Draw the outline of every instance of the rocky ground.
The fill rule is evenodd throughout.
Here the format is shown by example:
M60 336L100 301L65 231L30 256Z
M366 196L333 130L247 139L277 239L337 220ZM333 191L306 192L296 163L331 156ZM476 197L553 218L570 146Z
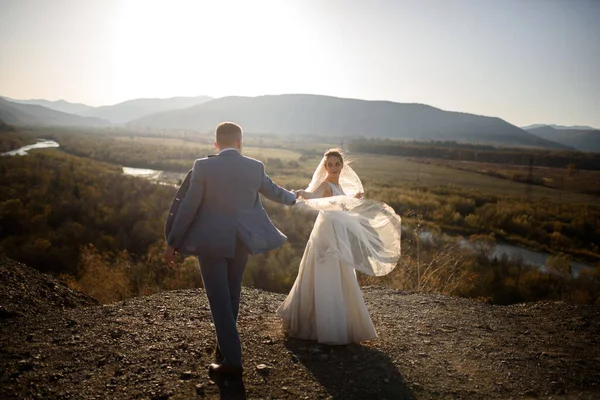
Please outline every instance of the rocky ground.
M600 399L600 306L578 306L557 302L532 303L509 306L493 306L469 300L438 295L401 292L379 287L364 287L365 298L380 338L367 343L344 346L323 346L311 341L285 338L275 312L285 295L244 288L239 324L244 348L245 368L242 381L210 378L205 367L212 361L214 339L208 305L202 289L168 292L107 305L97 305L92 299L22 265L2 259L0 263L0 305L3 311L0 320L0 398L5 399L193 399L197 398L302 399L593 399Z
M78 291L72 289L63 283L47 275L8 258L0 253L0 321L7 318L39 315L40 314L54 313L58 310L90 305L99 305L98 301Z

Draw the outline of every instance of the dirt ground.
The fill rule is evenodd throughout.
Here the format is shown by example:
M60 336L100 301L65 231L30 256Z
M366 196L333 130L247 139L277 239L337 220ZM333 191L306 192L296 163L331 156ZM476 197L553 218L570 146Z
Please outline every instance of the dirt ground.
M0 399L194 399L198 398L301 399L600 399L600 307L571 305L559 302L542 302L503 306L494 306L470 300L439 295L402 292L380 287L363 287L366 302L379 335L375 341L344 346L326 346L310 341L286 338L274 311L286 296L244 287L239 323L243 346L245 367L242 380L210 377L206 368L213 360L212 352L215 342L208 304L203 289L174 291L103 305L21 264L2 258L0 262Z

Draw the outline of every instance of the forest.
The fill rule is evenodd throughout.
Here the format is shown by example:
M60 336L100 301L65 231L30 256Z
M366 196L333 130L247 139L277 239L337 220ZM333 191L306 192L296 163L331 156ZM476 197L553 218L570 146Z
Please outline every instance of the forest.
M30 266L59 277L73 286L105 302L172 289L202 286L196 259L182 258L175 269L167 269L162 259L164 246L163 225L176 185L157 184L144 179L123 175L122 166L186 172L195 158L213 152L210 135L196 140L66 131L17 132L7 130L2 138L7 150L38 137L58 140L60 149L37 150L26 156L0 157L0 251ZM420 165L405 157L372 155L349 151L355 169L363 179L367 197L388 203L403 219L402 257L396 269L388 276L379 278L360 275L362 285L385 285L405 290L441 292L501 304L550 299L587 303L600 302L600 258L598 248L600 241L600 205L577 193L564 193L571 205L549 200L545 191L526 197L521 184L504 180L487 187L490 176L478 181L474 173L440 166ZM277 292L287 292L292 286L315 216L262 200L274 223L290 238L284 246L267 254L251 257L243 284ZM310 180L310 175L327 144L298 140L292 152L284 141L271 138L268 146L258 147L252 141L245 151L264 161L272 179L289 188L301 188ZM497 240L553 253L544 271L517 259L491 257ZM573 275L569 263L570 259L579 259L597 267ZM469 250L457 243L457 236L463 236L475 251ZM425 231L435 234L434 239L423 239L419 233ZM436 171L449 174L454 184L448 184L447 176L435 177ZM5 145L5 137L16 140ZM494 189L499 184L511 185Z

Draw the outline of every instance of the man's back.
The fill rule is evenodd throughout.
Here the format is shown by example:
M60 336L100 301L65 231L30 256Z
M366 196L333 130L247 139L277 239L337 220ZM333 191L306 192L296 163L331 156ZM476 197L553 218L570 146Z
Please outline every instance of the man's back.
M296 201L294 194L274 184L264 172L264 165L259 161L243 156L234 150L226 150L217 156L196 160L193 171L189 189L181 204L167 241L184 254L205 254L228 257L233 255L237 236L245 243L251 254L266 252L283 244L287 238L273 226L262 205L258 194L261 193L273 200L285 204L292 204Z
M257 195L261 187L264 173L264 167L259 161L243 156L233 150L225 152L218 156L199 160L205 176L205 192L202 206L213 212L231 216L235 216L239 213L253 209L258 198Z

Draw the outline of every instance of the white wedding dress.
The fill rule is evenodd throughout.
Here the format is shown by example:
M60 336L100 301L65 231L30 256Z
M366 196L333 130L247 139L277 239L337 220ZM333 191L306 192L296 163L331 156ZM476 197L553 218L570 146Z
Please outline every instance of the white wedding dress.
M381 203L364 201L345 196L344 190L329 182L334 196L303 202L311 209L319 212L300 264L297 278L289 294L277 311L282 320L287 334L293 337L316 340L320 343L337 345L374 339L377 334L367 309L357 280L356 269L374 275L384 275L394 268L400 255L400 235L399 228L400 218L387 206Z

